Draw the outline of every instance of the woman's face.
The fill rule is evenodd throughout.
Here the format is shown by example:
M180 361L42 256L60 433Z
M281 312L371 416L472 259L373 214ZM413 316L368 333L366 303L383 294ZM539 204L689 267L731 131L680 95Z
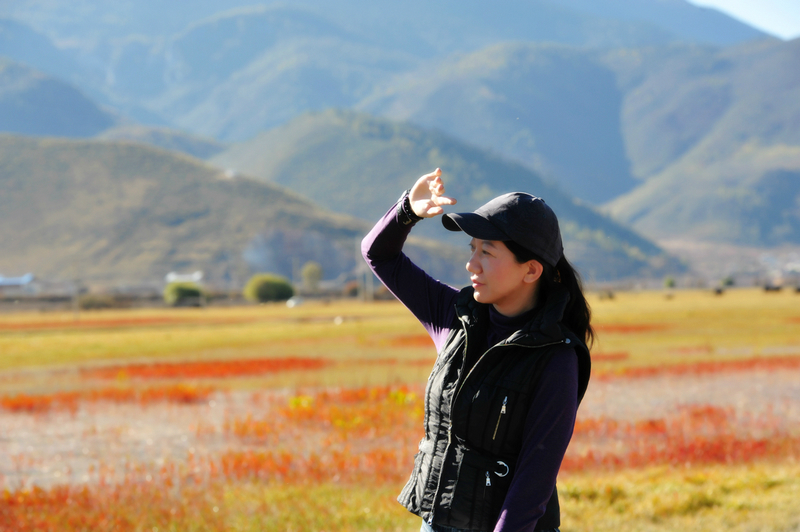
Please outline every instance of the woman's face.
M535 304L535 289L543 268L538 261L530 261L520 264L502 241L481 240L473 238L470 242L471 256L466 265L474 291L474 299L481 303L494 305L497 311L506 316L514 316L530 310Z

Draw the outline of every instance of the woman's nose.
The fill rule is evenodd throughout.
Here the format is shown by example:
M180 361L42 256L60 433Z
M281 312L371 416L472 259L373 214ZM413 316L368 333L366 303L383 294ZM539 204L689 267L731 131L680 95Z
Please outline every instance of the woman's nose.
M467 262L466 265L466 270L472 274L476 274L480 272L480 268L478 267L478 263L475 259L475 255L473 254Z

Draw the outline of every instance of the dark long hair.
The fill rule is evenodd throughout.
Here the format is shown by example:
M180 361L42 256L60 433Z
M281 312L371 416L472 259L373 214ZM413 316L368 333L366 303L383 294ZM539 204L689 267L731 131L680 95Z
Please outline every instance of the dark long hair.
M569 300L562 319L562 323L579 338L583 339L587 346L591 347L595 337L594 331L591 325L591 310L583 293L581 278L579 274L569 262L563 254L554 268L543 259L514 241L504 241L504 243L514 255L517 262L523 264L531 260L535 260L541 263L544 269L539 282L537 296L540 301L545 301L556 284L560 284L568 290Z

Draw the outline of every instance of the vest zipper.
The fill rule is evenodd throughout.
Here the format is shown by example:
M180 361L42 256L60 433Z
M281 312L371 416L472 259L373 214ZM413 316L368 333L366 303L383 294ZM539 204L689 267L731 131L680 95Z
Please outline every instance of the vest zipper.
M498 344L487 349L475 363L464 378L458 388L451 403L451 413L452 411L452 407L456 402L461 390L464 386L466 382L475 370L491 351L498 347L505 347L510 346L531 349L538 349L564 343L566 339L534 346L511 343ZM467 338L466 326L465 329L465 350L467 343Z
M485 487L491 487L490 472L488 471L486 471L485 475L486 477Z
M505 395L502 405L499 416L498 417L496 426L494 431L492 440L495 441L497 433L502 416L507 413L507 405L508 397ZM487 480L488 482L488 475Z

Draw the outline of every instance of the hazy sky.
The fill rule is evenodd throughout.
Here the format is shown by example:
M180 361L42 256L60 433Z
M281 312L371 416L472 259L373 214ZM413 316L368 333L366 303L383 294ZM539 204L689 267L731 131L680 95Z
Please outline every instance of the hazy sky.
M750 25L781 38L786 39L792 39L800 36L800 0L687 0L691 3L702 6L713 7Z

